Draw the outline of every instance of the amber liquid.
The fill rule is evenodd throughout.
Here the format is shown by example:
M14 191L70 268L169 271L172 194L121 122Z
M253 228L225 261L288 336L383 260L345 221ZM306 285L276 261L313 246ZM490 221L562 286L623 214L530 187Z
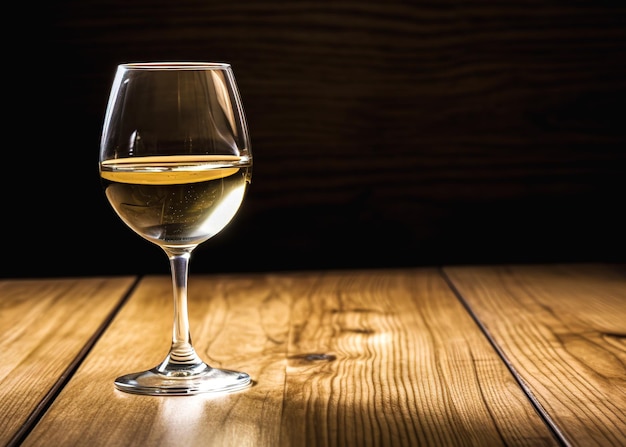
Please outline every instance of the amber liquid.
M251 162L244 157L204 156L154 156L107 160L101 163L100 171L107 199L121 219L132 229L147 240L162 246L193 246L202 243L222 230L232 219L239 209L250 181Z

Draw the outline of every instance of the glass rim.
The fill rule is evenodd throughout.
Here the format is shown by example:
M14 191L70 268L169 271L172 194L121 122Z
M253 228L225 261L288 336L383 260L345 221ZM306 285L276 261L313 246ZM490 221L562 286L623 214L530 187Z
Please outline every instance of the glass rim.
M176 61L170 62L167 61L163 62L136 62L119 64L118 67L128 70L188 70L209 69L213 70L220 69L228 69L232 67L229 63L221 62L194 62Z

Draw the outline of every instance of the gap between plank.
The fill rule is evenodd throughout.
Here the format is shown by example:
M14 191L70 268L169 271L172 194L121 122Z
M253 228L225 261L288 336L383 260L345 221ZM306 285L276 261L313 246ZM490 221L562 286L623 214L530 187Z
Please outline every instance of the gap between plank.
M22 444L72 377L100 338L135 290L142 277L139 275L130 287L113 309L78 353L74 359L62 373L42 399L7 444L6 447L15 447Z
M480 320L471 307L441 266L438 270L446 283L477 325L488 341L509 370L513 377L529 400L534 409L550 430L560 445L564 447L571 447L571 445L558 427L540 403L535 397L507 357L504 352L495 341L485 326Z

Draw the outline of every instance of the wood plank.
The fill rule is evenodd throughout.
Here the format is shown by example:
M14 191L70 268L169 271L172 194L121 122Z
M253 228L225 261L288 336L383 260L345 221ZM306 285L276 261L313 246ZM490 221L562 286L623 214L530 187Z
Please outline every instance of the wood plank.
M61 387L63 378L80 358L94 337L122 300L134 281L131 277L112 278L15 280L0 280L0 350L2 357L0 364L0 419L2 426L0 433L0 445L4 445L16 438L30 421L37 418L39 413L54 396L55 388Z
M591 446L626 446L626 267L622 266L579 264L581 265L456 267L444 269L453 284L535 398L566 437L570 445Z
M290 284L294 299L285 402L282 420L282 445L369 446L556 445L556 441L535 412L508 371L465 310L434 269L329 273Z
M436 270L408 270L402 271L312 272L246 275L194 275L190 281L190 313L192 337L197 350L211 364L249 372L256 384L246 391L220 396L141 396L122 393L113 388L113 379L119 374L155 365L166 355L171 333L171 285L168 277L154 276L145 278L24 445L90 445L159 446L182 445L362 446L375 445L558 445L503 363Z
M277 438L282 404L290 296L273 285L274 279L268 276L248 277L227 276L223 277L195 276L190 279L189 302L191 333L197 352L212 366L247 371L257 384L244 392L218 396L197 395L187 396L144 396L127 394L114 389L113 380L119 375L155 366L165 357L171 341L172 305L171 279L166 276L145 277L132 296L76 374L23 445L128 446L221 445L270 445Z

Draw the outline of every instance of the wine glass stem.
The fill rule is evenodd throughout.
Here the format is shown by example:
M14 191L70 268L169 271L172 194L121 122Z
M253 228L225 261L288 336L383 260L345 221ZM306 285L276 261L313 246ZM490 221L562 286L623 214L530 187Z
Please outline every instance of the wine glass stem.
M188 273L190 256L193 248L176 249L166 248L165 249L170 261L173 290L174 304L174 315L172 335L172 343L169 354L159 368L163 372L167 373L177 371L189 370L204 364L196 353L191 340L187 303L188 299L187 294Z

